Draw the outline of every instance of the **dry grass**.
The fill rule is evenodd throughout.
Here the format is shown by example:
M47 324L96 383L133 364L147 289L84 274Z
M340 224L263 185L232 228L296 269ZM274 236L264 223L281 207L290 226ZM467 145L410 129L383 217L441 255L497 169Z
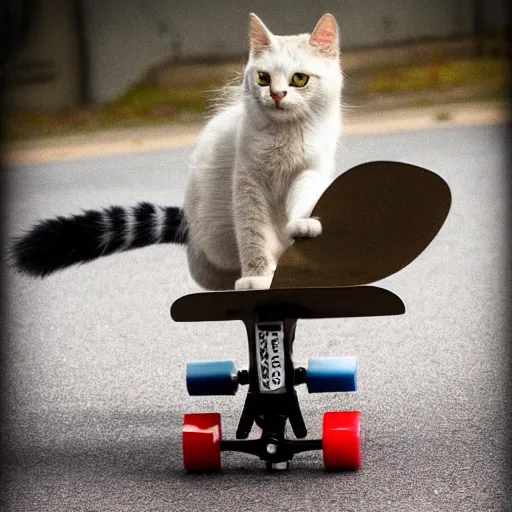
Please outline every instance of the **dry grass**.
M204 111L208 102L208 94L197 88L190 88L174 90L168 90L151 85L140 84L132 88L116 101L103 107L78 108L52 112L22 112L5 116L5 130L8 140L16 140L40 137L95 131L114 127L152 125L174 122L184 122L190 119L194 119Z
M477 86L490 94L497 93L505 93L509 76L509 67L506 59L495 58L497 59L469 60L439 63L435 63L424 66L396 68L381 70L372 75L365 86L364 91L369 94L395 94L435 90L444 90L459 87Z

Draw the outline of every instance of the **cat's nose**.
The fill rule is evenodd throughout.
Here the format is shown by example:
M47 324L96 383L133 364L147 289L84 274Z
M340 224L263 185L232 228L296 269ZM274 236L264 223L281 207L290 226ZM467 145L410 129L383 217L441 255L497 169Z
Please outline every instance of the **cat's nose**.
M284 91L275 91L271 89L270 92L270 94L275 103L277 104L286 96L287 92L288 91L282 90Z

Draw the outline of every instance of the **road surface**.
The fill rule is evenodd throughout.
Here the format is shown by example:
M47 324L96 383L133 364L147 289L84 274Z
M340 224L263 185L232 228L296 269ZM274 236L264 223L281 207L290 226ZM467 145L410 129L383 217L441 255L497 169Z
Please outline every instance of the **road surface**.
M185 362L200 359L234 359L241 368L248 364L242 323L178 324L169 319L169 306L180 296L200 289L189 279L183 247L159 246L125 253L65 271L41 281L7 272L9 336L6 348L5 433L6 452L4 510L25 512L64 511L284 511L301 510L452 512L512 510L507 463L506 439L508 414L506 323L510 307L506 269L506 144L504 126L440 127L435 129L381 134L350 135L343 138L338 157L340 172L365 161L391 159L423 166L439 173L452 188L453 204L447 222L429 248L407 268L377 284L398 294L408 306L406 315L395 317L299 321L295 353L297 364L316 356L356 355L359 363L358 393L309 395L304 387L297 389L311 437L319 436L325 410L361 410L364 464L359 472L324 473L320 451L297 455L288 474L268 475L259 459L231 452L222 455L223 473L216 475L186 475L182 468L180 428L184 412L221 412L225 437L233 437L244 400L244 390L234 397L188 397L185 385ZM112 204L131 204L140 200L182 205L190 147L183 147L14 166L8 172L7 234L19 234L36 219Z

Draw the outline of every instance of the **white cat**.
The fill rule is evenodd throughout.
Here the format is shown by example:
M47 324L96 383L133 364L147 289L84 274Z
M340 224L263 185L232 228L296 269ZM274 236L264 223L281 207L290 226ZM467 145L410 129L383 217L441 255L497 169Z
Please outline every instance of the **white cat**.
M335 152L340 131L342 75L339 62L339 39L337 23L331 14L322 16L311 35L279 36L273 35L256 15L251 14L249 27L250 55L244 71L243 82L232 99L209 121L198 139L191 159L190 176L183 209L158 207L144 202L131 210L113 206L100 212L91 211L73 217L45 220L16 242L13 253L18 269L32 274L45 275L55 270L117 251L160 242L187 243L187 254L190 272L198 284L207 289L269 289L279 257L295 238L319 236L322 230L320 220L310 218L312 209L322 193L333 180ZM78 240L88 251L79 250L72 244ZM70 231L76 234L73 242Z
M269 288L279 257L296 237L313 237L322 233L319 220L308 218L314 205L333 178L335 151L340 129L340 101L342 82L338 51L338 29L334 18L328 14L322 17L311 35L274 36L256 15L250 14L250 56L244 72L243 94L238 101L227 107L209 122L202 134L192 157L191 173L184 208L189 228L188 253L189 268L194 279L207 288Z

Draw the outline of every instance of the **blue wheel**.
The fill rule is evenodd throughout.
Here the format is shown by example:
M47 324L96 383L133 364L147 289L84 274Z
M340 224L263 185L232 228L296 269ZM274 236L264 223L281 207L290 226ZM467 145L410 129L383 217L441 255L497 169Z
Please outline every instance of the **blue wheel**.
M325 358L317 358L309 360L306 376L306 382L309 393L338 392L343 392L356 391L357 387L356 380L356 357L327 357Z
M219 395L232 395L236 394L238 387L238 372L233 361L225 360L227 361L200 361L187 363L186 377L188 394L192 396Z

